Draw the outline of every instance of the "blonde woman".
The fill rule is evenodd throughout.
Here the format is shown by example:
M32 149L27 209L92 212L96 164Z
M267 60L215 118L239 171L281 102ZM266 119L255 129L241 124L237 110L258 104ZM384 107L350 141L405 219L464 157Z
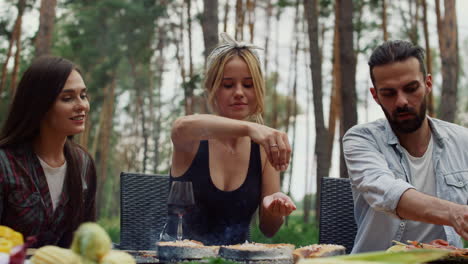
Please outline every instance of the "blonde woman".
M268 237L274 236L282 224L284 218L297 208L288 196L280 192L280 183L279 172L287 169L290 159L291 149L286 133L262 125L262 115L264 108L265 83L262 73L258 56L252 44L239 43L224 33L220 35L223 41L208 57L205 84L209 103L216 115L193 115L181 117L174 122L172 130L172 139L174 150L172 160L171 181L192 181L196 205L190 213L184 216L184 238L193 239L211 245L244 243L248 237L249 224L254 213L259 206L260 229Z

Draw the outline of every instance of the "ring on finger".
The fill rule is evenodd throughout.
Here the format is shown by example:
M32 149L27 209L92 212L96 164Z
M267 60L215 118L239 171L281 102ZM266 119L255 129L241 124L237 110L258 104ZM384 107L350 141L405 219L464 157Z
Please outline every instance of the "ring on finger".
M270 145L271 148L276 147L278 147L278 144L274 144Z

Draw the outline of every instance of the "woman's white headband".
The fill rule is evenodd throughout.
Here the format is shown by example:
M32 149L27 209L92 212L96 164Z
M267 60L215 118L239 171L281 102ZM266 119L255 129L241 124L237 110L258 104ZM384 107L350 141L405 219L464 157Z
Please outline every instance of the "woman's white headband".
M222 32L220 35L221 41L222 39L221 44L214 48L210 54L207 59L207 68L209 69L217 57L221 56L234 49L248 49L256 58L260 66L260 61L259 56L256 50L257 49L263 50L264 49L251 43L243 42L239 42L237 41L226 33Z

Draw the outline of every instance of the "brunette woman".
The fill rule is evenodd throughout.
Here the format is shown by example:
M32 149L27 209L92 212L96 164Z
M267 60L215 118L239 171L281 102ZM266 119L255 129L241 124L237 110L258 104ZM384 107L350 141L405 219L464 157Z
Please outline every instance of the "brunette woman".
M8 226L22 233L25 237L34 236L37 242L31 246L55 245L66 247L70 244L73 232L81 222L95 220L96 173L93 160L87 152L72 140L73 136L84 131L89 109L87 90L79 70L73 63L65 59L56 57L42 57L35 60L25 72L18 86L0 135L0 224Z

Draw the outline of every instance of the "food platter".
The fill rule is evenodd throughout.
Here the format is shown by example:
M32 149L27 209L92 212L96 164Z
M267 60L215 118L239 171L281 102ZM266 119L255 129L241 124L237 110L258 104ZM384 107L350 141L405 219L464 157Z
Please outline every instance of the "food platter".
M215 246L206 246L197 241L189 240L182 241L162 242L157 243L156 255L154 259L158 258L162 262L171 262L190 261L194 260L198 261L207 258L220 257L224 259L247 264L292 264L302 258L310 258L345 254L345 249L343 246L333 245L311 245L307 247L300 248L298 253L294 255L295 246L291 244L274 244L252 243L247 242L242 244ZM136 259L140 257L132 254Z
M313 244L315 245L311 245L298 248L294 250L293 255L294 261L296 262L300 259L314 258L325 257L344 255L345 253L346 248L345 247L340 245L326 244Z
M245 243L243 244L234 245L228 246L221 246L219 252L219 256L226 259L243 262L250 263L293 263L292 253L295 247L291 244L273 244L251 243Z
M189 240L180 240L182 241L160 242L157 243L157 250L158 258L163 261L168 261L191 260L197 260L210 257L214 257L218 256L219 246L206 246L201 243L197 241Z

